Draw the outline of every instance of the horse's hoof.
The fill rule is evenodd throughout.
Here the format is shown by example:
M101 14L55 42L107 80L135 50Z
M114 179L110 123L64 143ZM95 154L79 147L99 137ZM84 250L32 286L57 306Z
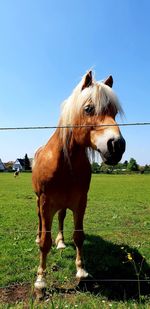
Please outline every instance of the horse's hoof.
M83 279L88 277L89 275L90 274L83 269L79 269L76 274L76 278L79 279Z
M47 287L45 278L44 278L39 275L35 283L34 284L35 289L42 290L42 289L46 289L46 287Z
M41 237L37 236L35 241L37 245L38 244L40 243L40 238Z
M59 240L58 244L57 245L57 249L65 249L66 247L66 246L62 240Z

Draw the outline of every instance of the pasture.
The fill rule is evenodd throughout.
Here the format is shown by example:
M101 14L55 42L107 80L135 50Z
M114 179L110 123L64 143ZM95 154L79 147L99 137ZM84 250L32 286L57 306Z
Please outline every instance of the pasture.
M58 251L54 244L48 257L47 268L47 278L48 286L47 299L41 304L36 304L32 293L38 264L39 254L35 240L38 223L35 204L35 197L31 184L31 174L23 173L16 179L10 173L0 173L0 260L0 284L1 288L0 307L5 308L24 308L25 305L29 308L118 308L150 308L150 302L150 189L150 175L93 175L88 200L88 205L84 221L84 227L86 238L84 245L84 252L86 268L92 276L87 282L78 282L75 278L75 252L72 240L73 224L72 214L69 210L65 223L65 241L67 246L64 251ZM57 234L57 217L53 224L53 240Z

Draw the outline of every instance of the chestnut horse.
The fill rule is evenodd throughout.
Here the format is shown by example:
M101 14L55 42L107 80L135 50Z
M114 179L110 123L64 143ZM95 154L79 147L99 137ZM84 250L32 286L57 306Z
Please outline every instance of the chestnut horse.
M73 237L76 248L76 277L80 279L89 276L84 267L83 256L82 251L84 238L83 225L83 219L86 207L87 199L87 195L91 178L91 169L87 149L90 148L99 152L104 162L111 165L116 164L120 161L125 150L125 141L122 136L119 128L116 123L115 118L118 112L123 112L116 95L112 89L113 80L111 76L102 82L95 81L90 70L82 79L70 96L63 104L58 128L56 130L45 146L41 147L36 153L34 158L32 178L34 190L37 196L37 205L39 221L38 234L36 240L40 248L40 263L35 284L37 295L42 292L46 285L45 272L46 274L46 258L52 244L51 229L53 218L56 212L58 212L59 230L56 240L57 249L61 249L65 247L63 233L63 224L67 208L73 211L74 225L74 230Z

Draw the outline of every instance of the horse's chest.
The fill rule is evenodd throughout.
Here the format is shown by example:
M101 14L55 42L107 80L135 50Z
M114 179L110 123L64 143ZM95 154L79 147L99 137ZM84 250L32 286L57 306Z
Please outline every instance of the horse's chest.
M52 182L53 186L53 189L54 187L57 191L62 191L66 193L66 192L68 193L72 191L79 191L79 192L83 190L87 190L87 189L89 186L90 181L90 177L87 177L83 175L73 174L69 174L71 175L64 174L66 175L61 175L63 176L52 180L51 184L50 182L50 187Z
M74 173L75 174L66 174L55 178L55 176L47 185L47 194L49 195L51 203L53 207L64 208L69 208L71 209L77 207L80 203L82 196L86 196L87 193L89 188L90 180L90 175L85 177L83 175L79 175Z

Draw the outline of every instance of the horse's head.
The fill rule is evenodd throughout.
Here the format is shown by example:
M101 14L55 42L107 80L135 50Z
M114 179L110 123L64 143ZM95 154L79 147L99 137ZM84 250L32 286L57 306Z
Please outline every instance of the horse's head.
M66 139L67 132L71 132L70 133L68 141L74 140L78 144L83 146L90 147L95 150L99 152L104 162L111 165L116 164L120 161L125 150L125 141L121 134L120 130L116 123L115 118L118 112L122 112L122 109L120 105L117 97L112 89L113 81L112 77L110 76L102 82L96 82L93 78L90 70L83 78L79 84L75 89L72 94L64 104L62 114L62 125L67 124L75 126L81 126L78 128L72 128L71 131L67 131L63 132Z

